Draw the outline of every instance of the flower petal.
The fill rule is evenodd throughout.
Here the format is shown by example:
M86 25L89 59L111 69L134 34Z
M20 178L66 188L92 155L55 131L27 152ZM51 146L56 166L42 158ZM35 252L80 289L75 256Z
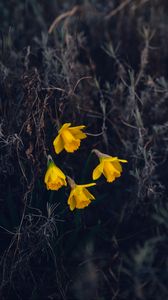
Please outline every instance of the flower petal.
M117 160L123 163L127 163L128 161L127 160L119 159Z
M81 126L76 126L69 128L72 130L80 130L85 128L87 126L83 125L79 125Z
M76 203L76 208L81 209L82 209L88 206L88 205L92 202L88 199L84 201L80 201Z
M61 136L64 143L64 144L73 142L75 139L75 138L72 134L69 129L64 129L66 130L62 131Z
M105 163L101 162L93 171L92 176L93 180L97 180L101 175L103 172L103 164Z
M82 188L94 186L97 184L95 183L90 183L90 184L76 185L78 187Z
M115 176L113 175L108 175L106 179L108 180L106 181L110 183L113 182L115 180Z
M115 157L109 156L111 157L103 157L102 159L105 161L110 161L108 162L112 161L111 162L115 161L124 162L122 163L126 163L129 161L122 159L117 158L119 157Z
M80 130L84 129L86 126L85 125L81 125L81 126L70 127L69 129L72 134L73 134L75 138L82 139L86 138L88 136Z
M76 205L76 201L74 195L74 190L72 190L70 194L68 199L68 203L70 207L70 210L73 211L75 209Z
M54 147L56 153L59 154L64 148L64 144L62 139L60 135L60 134L54 139L53 143Z
M49 179L50 173L48 168L45 174L44 181L46 185Z
M75 138L80 139L84 139L88 136L80 130L75 128L76 127L72 127L70 128L69 129L69 130ZM79 127L81 126L76 126Z
M110 156L112 157L102 157L102 160L105 162L111 162L119 160L118 159L118 157L114 157Z
M121 173L122 171L122 166L119 161L115 161L111 162L111 164L116 172L119 173L117 172Z
M62 181L63 180L58 180L60 179L53 181L50 180L47 184L47 189L50 190L57 190L63 186L64 185Z
M61 132L71 126L71 123L66 123L64 124L63 124L61 128L60 128L58 132L61 133L63 133Z
M83 191L87 198L90 199L94 200L96 198L85 188L84 187Z
M111 182L115 180L116 177L120 177L122 169L118 170L118 169L114 167L114 162L106 162L108 161L104 162L103 173L107 180L107 182ZM116 163L120 164L119 163L115 161L115 163ZM119 168L121 167L119 164Z
M66 151L72 153L78 149L80 145L80 140L76 139L77 140L74 139L73 141L69 143L65 143L64 147Z
M57 177L55 176L62 178L60 179L65 179L66 177L64 173L63 173L56 165L54 169L53 167L53 176L54 176Z

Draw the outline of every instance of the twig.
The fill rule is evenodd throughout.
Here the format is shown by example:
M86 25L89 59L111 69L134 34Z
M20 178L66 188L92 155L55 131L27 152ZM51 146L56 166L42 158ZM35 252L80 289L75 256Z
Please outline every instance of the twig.
M125 1L121 3L118 7L111 11L105 18L107 20L108 20L112 17L118 13L125 7L130 4L132 0L125 0Z
M73 16L79 9L79 5L74 6L71 10L70 10L64 13L63 13L57 17L55 19L52 24L51 24L49 28L48 33L51 34L53 30L61 21L67 17Z
M141 4L139 4L134 8L137 9L143 5L150 1L151 0L143 0L139 3Z
M82 80L87 79L91 79L93 77L89 76L85 76L85 77L80 78L75 85L74 90L73 88L73 93L74 93L78 85Z

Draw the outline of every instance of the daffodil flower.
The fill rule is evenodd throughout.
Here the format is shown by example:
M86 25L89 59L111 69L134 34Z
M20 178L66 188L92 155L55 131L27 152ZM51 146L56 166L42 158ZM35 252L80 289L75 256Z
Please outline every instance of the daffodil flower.
M77 185L72 179L68 177L68 181L71 187L71 191L68 200L68 204L70 208L71 212L72 211L76 208L78 209L82 209L88 206L91 202L91 201L95 199L95 197L89 192L87 188L96 185L96 183L92 183L81 185Z
M94 152L98 157L100 162L98 166L93 170L93 175L92 173L93 180L97 180L102 174L106 177L107 181L111 183L112 182L117 178L121 176L122 168L122 167L121 163L125 163L128 161L126 160L120 159L117 157L113 157L103 153L102 153L96 149L91 152Z
M50 161L48 165L48 168L45 175L44 181L48 190L57 190L61 188L62 186L66 186L67 185L66 178L65 174L57 167L53 161Z
M71 127L71 123L65 123L58 132L58 134L56 138L54 139L53 143L55 151L58 155L64 148L67 152L71 152L71 153L77 150L80 146L80 144L81 140L86 138L87 137L85 133L82 132L82 128L83 129L86 127L83 125L79 126Z

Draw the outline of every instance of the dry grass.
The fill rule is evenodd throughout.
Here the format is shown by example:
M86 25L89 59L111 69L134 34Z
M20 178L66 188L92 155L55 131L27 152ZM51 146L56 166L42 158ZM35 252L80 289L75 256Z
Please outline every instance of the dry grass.
M167 46L167 1L133 1L104 1L103 6L101 1L36 1L31 0L24 3L1 3L2 23L0 45L0 110L1 114L0 131L1 161L0 174L0 207L1 256L0 265L0 299L67 299L79 300L110 299L167 299L168 293L166 282L167 276L167 203L167 180L168 128L167 115L168 75L166 65L168 59ZM106 185L102 179L95 191L96 201L84 211L71 213L66 204L69 189L54 193L46 191L43 181L47 160L47 154L51 154L57 162L68 174L79 182L90 180L91 171L97 163L94 156L90 155L92 148L129 160L128 165L124 169L122 177L111 185ZM75 125L84 123L87 127L88 138L76 155L61 154L58 159L54 153L52 142L56 135L58 123L71 122Z

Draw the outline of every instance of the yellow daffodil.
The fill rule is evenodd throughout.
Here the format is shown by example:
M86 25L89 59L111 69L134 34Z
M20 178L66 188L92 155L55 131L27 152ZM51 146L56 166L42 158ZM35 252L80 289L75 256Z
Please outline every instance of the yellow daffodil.
M113 157L100 152L101 151L95 150L91 151L94 152L99 158L100 163L99 164L93 171L93 175L92 173L93 180L97 180L102 174L106 177L107 181L108 182L112 182L117 178L121 176L122 168L121 163L119 162L125 163L128 161L126 160L120 159L117 157Z
M57 167L53 161L50 161L48 165L48 168L45 175L44 181L48 190L57 190L63 186L67 186L66 177L62 171Z
M71 153L75 151L79 148L81 140L86 138L87 137L86 134L80 131L86 127L83 125L79 126L71 127L71 123L65 123L58 132L58 136L54 139L53 143L55 151L58 155L64 148L67 152L71 152Z
M82 209L88 206L91 202L91 201L95 199L95 197L88 191L87 187L90 187L96 185L95 183L86 184L82 185L77 185L72 179L68 177L68 181L70 186L71 186L71 191L68 200L68 204L70 208L71 212L72 211L76 208L78 209Z

